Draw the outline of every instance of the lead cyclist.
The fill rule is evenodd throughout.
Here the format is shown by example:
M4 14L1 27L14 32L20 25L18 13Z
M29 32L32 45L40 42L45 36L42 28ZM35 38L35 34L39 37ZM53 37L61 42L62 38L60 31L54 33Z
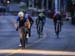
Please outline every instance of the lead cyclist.
M18 18L17 18L15 26L16 26L16 30L17 32L19 28L19 31L20 41L20 45L18 46L22 46L22 39L23 37L22 36L23 30L21 29L25 28L27 20L27 18L25 18L24 13L25 12L20 11L18 14Z

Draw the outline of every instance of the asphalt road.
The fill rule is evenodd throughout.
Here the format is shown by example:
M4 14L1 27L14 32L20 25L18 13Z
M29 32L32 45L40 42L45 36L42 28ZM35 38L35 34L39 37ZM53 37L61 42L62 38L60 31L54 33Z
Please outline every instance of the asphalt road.
M26 49L23 49L23 50L18 46L20 42L19 41L19 35L17 31L15 30L14 23L13 23L16 18L15 16L0 16L0 56L67 56L65 55L69 56L73 56L71 55L75 56L75 26L71 25L69 21L68 22L64 21L64 26L63 24L62 30L60 34L60 38L58 39L56 39L56 36L54 32L54 28L52 19L48 19L47 17L46 23L44 29L42 38L39 39L37 34L36 29L35 22L34 25L32 27L31 33L31 37L29 38L29 42L26 46ZM34 18L33 18L34 20L36 19Z

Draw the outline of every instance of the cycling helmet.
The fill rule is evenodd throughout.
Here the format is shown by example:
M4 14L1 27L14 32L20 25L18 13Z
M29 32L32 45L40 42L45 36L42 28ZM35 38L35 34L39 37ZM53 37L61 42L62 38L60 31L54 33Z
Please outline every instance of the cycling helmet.
M40 17L44 16L44 13L40 13L39 15Z
M60 14L60 11L56 11L56 14Z
M18 14L19 17L24 16L24 14L21 10Z

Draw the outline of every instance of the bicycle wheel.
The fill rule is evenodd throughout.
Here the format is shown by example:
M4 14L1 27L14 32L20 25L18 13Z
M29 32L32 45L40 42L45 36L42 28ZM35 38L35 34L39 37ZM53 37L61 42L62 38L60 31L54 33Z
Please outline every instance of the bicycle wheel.
M22 30L22 38L21 40L22 42L21 41L22 49L26 48L25 47L25 33L24 28L20 29Z
M57 40L59 38L60 28L60 24L58 22L56 28L56 32Z
M38 24L38 36L40 39L40 24Z
M39 25L39 31L38 29L39 33L37 34L39 34L39 38L41 38L42 30L43 30L42 27L42 22L40 20Z
M25 42L24 31L22 34L22 48L25 48Z
M25 34L24 38L25 36L25 44L29 43L28 42L28 38L27 34L29 34L29 31L26 27L24 31L25 31L24 35Z

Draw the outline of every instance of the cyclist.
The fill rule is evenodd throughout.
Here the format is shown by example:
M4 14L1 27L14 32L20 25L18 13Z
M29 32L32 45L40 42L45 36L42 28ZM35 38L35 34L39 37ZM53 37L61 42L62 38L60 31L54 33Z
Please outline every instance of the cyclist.
M30 24L29 34L29 38L31 35L31 28L34 22L31 16L28 16L28 20L29 19L31 26Z
M34 21L33 20L31 16L27 13L24 15L26 16L24 17L29 19L31 26L30 24L29 34L29 38L31 35L31 28L33 24Z
M37 32L39 32L40 31L42 35L44 25L46 20L44 12L40 12L42 13L39 13L38 18L36 20ZM41 29L40 30L38 29L40 26ZM41 26L38 25L41 24ZM40 22L41 22L41 23L40 24Z
M58 11L54 14L53 18L54 24L55 32L59 34L60 31L61 33L62 22L63 24L62 19L62 17L59 11ZM58 27L58 25L59 25L59 26Z
M23 31L22 29L26 27L28 31L29 27L30 29L30 24L27 18L24 17L24 13L22 11L18 13L18 16L16 24L16 30L17 32L19 28L20 41L20 45L18 46L22 46L22 37L23 39L22 35ZM19 23L19 24L18 25L18 23ZM26 39L27 39L27 38L26 37Z

